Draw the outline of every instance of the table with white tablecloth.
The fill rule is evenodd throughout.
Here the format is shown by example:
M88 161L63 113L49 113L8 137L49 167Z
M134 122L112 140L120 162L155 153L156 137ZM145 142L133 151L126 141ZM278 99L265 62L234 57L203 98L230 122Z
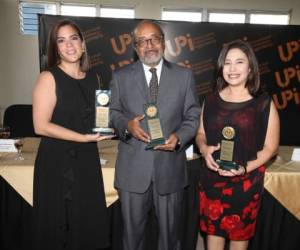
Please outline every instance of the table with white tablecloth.
M250 243L249 250L298 250L300 246L300 200L298 196L300 189L300 162L290 161L293 147L280 147L279 153L275 160L268 166L265 177L264 192L260 212L258 217L256 234ZM39 141L39 138L25 138L23 153L25 160L21 161L14 160L16 153L0 153L0 239L0 249L9 250L15 250L30 249L32 228L32 193L34 161ZM122 232L122 222L117 192L113 186L114 170L118 140L99 142L100 155L103 160L108 162L101 167L105 189L106 200L110 216L112 245L109 249L122 250L121 238ZM194 250L196 245L198 230L198 208L199 204L198 193L198 184L200 176L200 165L203 159L195 159L187 162L190 185L185 191L184 213L182 225L182 237L185 250ZM154 214L151 213L147 232L148 250L155 250L157 239L157 227Z

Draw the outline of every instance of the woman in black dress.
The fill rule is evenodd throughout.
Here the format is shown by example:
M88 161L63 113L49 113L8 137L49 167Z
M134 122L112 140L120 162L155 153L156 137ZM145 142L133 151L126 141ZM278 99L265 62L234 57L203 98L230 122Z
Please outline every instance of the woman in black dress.
M218 60L217 90L205 98L201 120L201 124L196 139L197 144L205 160L205 166L201 169L200 190L200 229L206 233L208 250L220 250L224 248L226 238L230 241L229 246L231 250L243 250L247 249L249 239L254 235L256 220L261 198L265 168L264 164L276 154L279 142L279 120L277 111L271 98L260 90L260 85L258 64L253 51L248 43L241 41L235 41L224 46ZM220 159L220 150L224 152L222 140L229 141L234 141L233 154L233 161L237 164L236 169L227 169L216 161ZM231 142L226 144L229 146Z
M48 70L40 74L33 92L33 116L35 132L42 136L35 164L33 201L35 220L35 249L54 250L64 249L75 250L92 250L104 248L109 245L109 236L107 212L101 171L97 145L97 141L110 138L99 134L91 134L95 112L94 97L98 84L96 75L88 71L86 48L82 34L76 24L68 20L64 20L54 25L49 35L48 50Z

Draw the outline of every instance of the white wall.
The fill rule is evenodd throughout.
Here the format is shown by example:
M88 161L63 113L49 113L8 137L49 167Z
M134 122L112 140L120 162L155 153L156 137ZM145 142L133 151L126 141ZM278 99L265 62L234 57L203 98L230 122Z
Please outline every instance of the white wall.
M38 40L37 36L21 35L19 29L18 4L18 0L0 0L0 32L1 36L0 49L1 60L0 61L0 108L3 109L9 105L18 103L27 104L31 104L31 93L39 71L38 46ZM99 3L105 5L136 7L136 18L142 18L161 19L161 7L168 7L197 8L235 9L268 10L292 10L291 24L295 24L300 25L300 0L232 0L184 0L122 0L107 0L103 1L91 0L64 0L64 2L80 2ZM52 0L47 1L52 2Z
M25 36L20 34L19 27L18 4L16 0L0 0L0 20L1 42L0 53L1 57L0 72L0 107L3 108L12 104L21 103L31 103L31 92L36 78L39 72L38 45L38 40L37 36Z

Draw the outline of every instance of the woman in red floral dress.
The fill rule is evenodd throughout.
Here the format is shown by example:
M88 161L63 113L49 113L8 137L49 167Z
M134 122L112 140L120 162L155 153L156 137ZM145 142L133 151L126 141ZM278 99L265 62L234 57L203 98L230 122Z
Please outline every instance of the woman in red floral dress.
M279 141L279 117L273 102L269 96L261 91L258 66L253 50L248 43L241 41L235 41L224 46L218 59L217 84L217 91L211 94L205 98L201 120L201 124L196 139L197 144L205 160L205 166L201 169L200 192L200 229L207 234L207 244L208 250L215 250L224 249L226 238L230 241L230 250L242 250L247 249L249 239L254 235L257 215L261 198L265 168L264 164L277 153ZM225 170L223 166L215 161L220 158L220 144L225 135L221 131L228 126L234 133L233 161L237 163L236 169Z

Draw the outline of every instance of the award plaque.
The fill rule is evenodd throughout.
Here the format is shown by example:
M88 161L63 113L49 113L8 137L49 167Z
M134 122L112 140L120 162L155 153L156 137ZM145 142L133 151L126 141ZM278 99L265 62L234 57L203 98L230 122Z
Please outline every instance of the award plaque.
M236 171L239 167L239 165L233 161L234 147L234 141L236 134L236 132L234 128L230 126L225 126L222 131L222 136L220 152L220 159L216 159L217 164L219 165L221 169L230 171L232 169L236 169Z
M152 103L144 105L145 118L147 123L148 129L151 139L151 141L147 144L146 149L152 149L156 146L160 144L164 144L166 142L165 141L162 130L159 115L158 108L156 104Z
M109 128L109 109L110 97L111 93L110 90L96 90L95 95L95 127L93 128L93 132L99 132L100 134L107 135L114 135L114 130L111 128Z

